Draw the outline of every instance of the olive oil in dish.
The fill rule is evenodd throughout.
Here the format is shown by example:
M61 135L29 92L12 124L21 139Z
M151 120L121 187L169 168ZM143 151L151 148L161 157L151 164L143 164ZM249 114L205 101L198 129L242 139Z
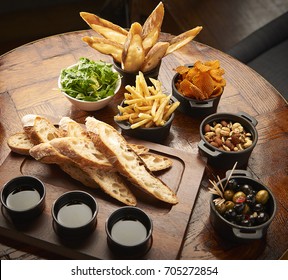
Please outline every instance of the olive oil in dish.
M24 211L32 208L37 205L41 198L41 197L38 191L32 187L26 186L22 186L18 188L17 188L8 195L6 201L7 206L11 209L17 211Z
M111 235L114 241L115 241L122 245L127 246L132 246L140 244L146 239L147 235L147 230L145 226L139 221L135 219L136 220L125 219L121 219L114 224L111 230Z
M60 209L57 216L59 223L67 227L74 228L83 226L87 224L92 218L93 214L91 209L89 206L82 202L74 201L76 202L72 202L65 205L61 208Z

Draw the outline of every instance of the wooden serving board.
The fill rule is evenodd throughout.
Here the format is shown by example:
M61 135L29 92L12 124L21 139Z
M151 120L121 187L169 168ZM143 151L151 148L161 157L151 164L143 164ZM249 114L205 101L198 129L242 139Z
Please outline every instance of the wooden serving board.
M93 190L85 187L78 182L71 178L56 166L43 164L31 158L10 153L0 168L0 182L1 186L14 177L20 175L33 175L43 181L46 187L46 206L43 213L32 222L19 226L8 219L2 206L0 217L0 235L35 246L70 259L119 259L128 257L116 255L108 248L105 230L105 221L112 212L123 205L107 196L97 189ZM152 259L177 259L180 251L185 233L204 171L205 164L199 156L158 144L133 139L133 143L144 144L153 152L163 155L173 160L173 167L167 170L155 174L169 185L168 186L176 192L180 202L176 206L171 206L156 200L139 191L134 191L138 202L137 206L146 212L151 218L153 222L153 242L151 248L147 254L137 258ZM97 218L97 225L95 231L85 239L80 241L69 244L55 234L52 225L51 207L53 203L62 193L77 189L86 191L94 196L99 204L99 212Z

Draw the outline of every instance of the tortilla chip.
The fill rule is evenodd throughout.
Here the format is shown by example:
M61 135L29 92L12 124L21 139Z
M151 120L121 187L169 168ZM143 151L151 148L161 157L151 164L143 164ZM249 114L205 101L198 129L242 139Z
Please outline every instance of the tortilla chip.
M189 98L200 99L200 100L204 98L206 98L205 97L200 89L191 82L186 79L179 84L179 88L178 89L180 93Z

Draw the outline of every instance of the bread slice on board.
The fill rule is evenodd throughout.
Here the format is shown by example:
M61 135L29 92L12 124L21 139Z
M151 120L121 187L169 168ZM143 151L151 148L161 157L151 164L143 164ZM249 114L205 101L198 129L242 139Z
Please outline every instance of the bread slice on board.
M98 188L98 186L92 178L76 164L72 160L58 152L49 142L41 143L33 147L29 150L30 155L38 161L47 164L57 164L60 168L74 179L80 182L85 186L92 188Z
M25 133L27 133L28 136L32 143L37 144L50 141L51 140L55 138L60 137L60 133L59 131L54 125L51 121L44 117L39 116L35 115L25 115L22 119L23 128Z
M79 123L75 121L68 117L62 117L59 122L59 129L61 133L62 137L77 137L90 139L90 138L87 132L83 126Z
M128 143L129 147L135 151L138 155L144 154L149 152L149 148L143 145L139 144Z
M129 144L129 147L133 149L141 158L145 163L149 170L154 172L170 168L172 165L172 161L168 158L164 156L156 154L150 153L148 148L143 145L135 144ZM18 132L8 137L7 143L10 149L14 152L21 155L30 155L30 149L35 146L25 132ZM78 128L76 129L80 124L76 123L69 123L69 133L67 134L67 131L65 131L65 135L71 135L77 136L79 132ZM106 167L102 167L105 169L111 170L113 167L106 157L105 161ZM81 134L80 135L86 138L91 140L86 134L86 133L83 129L85 135ZM40 161L44 162L45 160L44 158ZM92 149L92 153L95 147L95 145ZM104 156L102 152L100 157ZM60 135L63 135L62 131Z
M143 161L129 146L124 137L111 126L92 117L86 117L86 128L93 142L97 147L101 147L101 149L106 155L108 159L119 172L123 175L137 187L156 198L170 204L178 204L178 199L175 193L161 180L152 174Z
M84 138L76 137L62 137L60 138L56 138L50 141L50 144L59 152L63 155L68 157L81 166L89 167L104 170L110 171L114 168L108 160L106 156L97 149L95 147L92 141Z
M70 157L73 157L74 161L78 162L83 165L82 162L84 160L88 167L89 166L112 171L113 167L103 153L97 149L93 143L87 132L82 125L76 122L68 117L62 117L59 123L59 128L62 135L67 136L59 140L54 140L51 144L61 153Z
M29 155L29 151L34 145L30 140L28 136L25 132L18 132L8 137L7 142L7 144L12 151L18 154L25 155Z
M75 160L81 160L86 154L87 160L87 165L99 167L100 169L104 169L111 170L113 167L108 160L104 154L97 149L91 140L87 132L82 125L76 122L68 117L63 117L59 123L59 128L62 136L70 137L67 141L63 138L62 140L53 140L53 146L57 149L63 154L68 155L70 152L70 157L73 156ZM138 144L134 144L128 143L129 147L133 149L142 159L148 167L150 171L158 171L166 169L172 166L172 161L166 157L159 155L154 154L149 152L149 148L143 145ZM80 139L78 138L85 138L86 140ZM85 148L81 148L84 144ZM89 160L92 161L89 164ZM86 149L88 146L88 150Z
M144 162L150 171L154 172L167 169L171 167L173 163L172 160L164 156L156 154L150 153L143 153L145 154L141 154L140 157Z

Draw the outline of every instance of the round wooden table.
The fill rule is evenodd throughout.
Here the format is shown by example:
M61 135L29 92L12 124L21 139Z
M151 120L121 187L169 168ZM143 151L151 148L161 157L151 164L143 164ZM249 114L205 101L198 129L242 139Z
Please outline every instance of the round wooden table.
M218 107L218 112L234 112L244 111L258 120L257 128L259 135L259 140L250 158L247 168L256 178L272 189L277 201L277 213L268 231L266 238L244 244L232 243L221 238L214 230L209 221L209 179L214 180L216 175L224 177L226 170L216 169L208 165L205 166L197 197L190 217L182 244L177 253L177 258L184 259L279 259L284 253L288 247L288 151L287 147L288 135L288 107L286 102L270 84L253 70L224 53L205 45L193 41L181 49L169 55L163 59L160 71L159 78L165 88L171 92L171 80L175 73L174 68L187 63L193 63L198 60L213 60L218 59L225 70L225 76L227 84ZM81 57L86 57L95 60L111 61L110 57L101 54L84 44L81 39L85 35L92 35L94 31L87 30L55 35L20 47L9 52L0 57L0 164L4 164L11 151L6 144L9 135L22 130L20 119L25 115L33 113L56 117L68 116L77 121L83 123L88 113L80 110L74 107L56 90L58 77L61 69L73 64ZM198 156L199 128L201 120L184 114L177 111L169 137L162 144L185 153ZM2 259L64 258L62 256L37 247L37 242L33 245L20 242L6 236L1 238L0 255ZM100 111L89 113L94 116L114 126L113 117L117 112L116 104L119 104L123 96L123 87L111 105ZM166 40L172 36L168 34L161 34L161 39Z

